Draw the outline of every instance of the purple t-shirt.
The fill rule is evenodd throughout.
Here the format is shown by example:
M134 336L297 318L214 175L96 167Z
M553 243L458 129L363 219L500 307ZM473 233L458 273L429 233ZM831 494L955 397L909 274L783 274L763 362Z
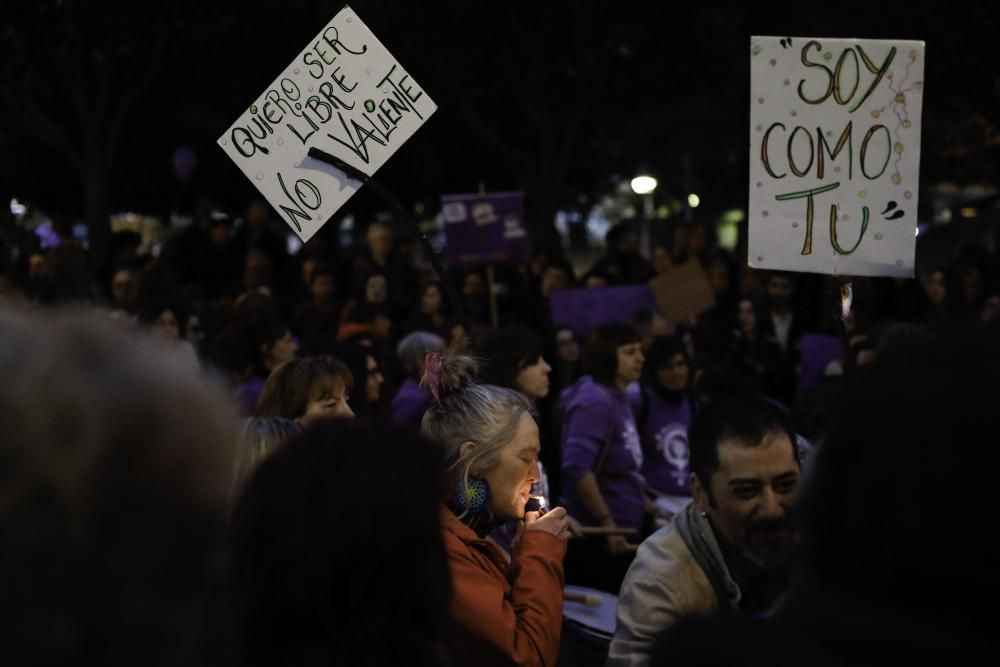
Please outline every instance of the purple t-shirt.
M596 519L576 495L575 486L578 480L589 472L595 472L599 489L616 524L621 527L640 528L643 520L645 503L643 478L641 472L643 457L632 411L624 392L597 383L589 376L584 376L574 385L563 392L563 424L562 467L564 503L570 514L586 525L596 525Z
M419 428L424 414L431 404L432 400L431 394L420 387L418 382L412 378L407 378L397 392L392 401L390 409L392 420L399 424Z
M677 496L690 496L689 483L690 474L688 440L687 435L692 416L691 405L687 398L675 403L649 388L641 388L637 383L628 388L628 397L634 413L641 422L638 427L643 453L642 473L648 485L660 493ZM648 401L643 408L643 391Z

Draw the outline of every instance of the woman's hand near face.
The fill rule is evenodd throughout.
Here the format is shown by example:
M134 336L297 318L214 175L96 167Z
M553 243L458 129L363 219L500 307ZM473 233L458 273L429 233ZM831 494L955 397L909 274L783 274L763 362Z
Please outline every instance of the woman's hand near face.
M540 517L538 512L527 512L524 517L524 531L540 531L549 533L564 541L570 537L571 532L569 518L565 509L561 507L557 507Z

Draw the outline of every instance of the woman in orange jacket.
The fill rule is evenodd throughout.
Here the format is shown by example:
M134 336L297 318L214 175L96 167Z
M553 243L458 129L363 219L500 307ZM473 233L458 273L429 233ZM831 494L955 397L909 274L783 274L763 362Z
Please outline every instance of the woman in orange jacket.
M531 486L538 481L539 432L531 413L531 400L518 392L485 384L469 384L476 371L475 362L467 357L430 354L423 383L436 399L422 420L423 430L445 446L448 469L448 493L441 511L444 544L450 565L453 593L449 611L458 630L453 654L459 664L554 666L557 660L562 620L563 594L563 559L570 530L564 508L556 508L547 513L525 511ZM511 557L485 537L499 523L516 519L523 522Z

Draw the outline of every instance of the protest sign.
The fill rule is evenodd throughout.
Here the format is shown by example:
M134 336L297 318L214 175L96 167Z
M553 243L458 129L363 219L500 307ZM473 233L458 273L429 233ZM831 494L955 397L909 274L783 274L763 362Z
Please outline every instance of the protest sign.
M442 197L442 210L445 223L447 254L454 261L462 263L520 262L526 262L529 257L529 242L524 223L523 193L518 192L503 193L447 195Z
M340 159L370 177L416 131L436 109L436 105L349 7L343 8L218 140L220 145L302 240L306 241L363 185L325 162L306 156L310 148L317 148Z
M660 313L670 324L685 322L692 316L696 317L715 305L714 293L701 266L697 260L692 259L682 265L673 267L648 283L654 297Z
M570 328L578 338L584 338L600 325L612 322L630 322L638 310L649 309L656 312L657 306L648 284L627 286L578 289L566 289L553 292L550 297L552 319L555 324Z
M917 215L924 56L924 43L916 41L751 37L751 74L749 236L748 262L751 267L846 275L913 276Z

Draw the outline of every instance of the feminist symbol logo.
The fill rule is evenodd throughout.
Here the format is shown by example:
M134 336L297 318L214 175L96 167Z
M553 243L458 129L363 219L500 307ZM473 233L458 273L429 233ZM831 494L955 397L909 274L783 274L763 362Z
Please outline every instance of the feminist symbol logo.
M674 423L662 428L656 435L657 448L666 460L674 469L672 473L679 485L683 485L687 482L688 476L689 454L687 432L687 427L681 424Z

